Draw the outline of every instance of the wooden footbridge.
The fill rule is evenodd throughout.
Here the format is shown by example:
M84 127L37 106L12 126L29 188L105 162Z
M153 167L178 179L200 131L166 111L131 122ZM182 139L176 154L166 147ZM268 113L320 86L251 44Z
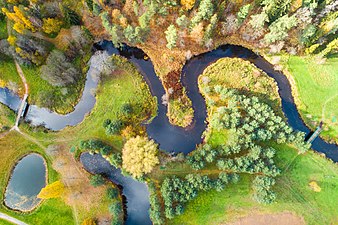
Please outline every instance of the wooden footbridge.
M316 136L317 138L322 130L323 122L321 121L319 125L316 129L314 133L310 136L306 142L310 144L316 139Z

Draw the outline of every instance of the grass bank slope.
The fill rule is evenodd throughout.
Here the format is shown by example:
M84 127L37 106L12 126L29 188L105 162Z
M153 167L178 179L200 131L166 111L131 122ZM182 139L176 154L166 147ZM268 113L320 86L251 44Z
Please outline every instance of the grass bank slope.
M295 81L297 96L296 98L299 111L306 123L313 129L318 125L321 120L325 123L325 128L321 135L326 138L332 139L338 143L338 58L330 58L323 64L318 64L314 58L308 57L291 56L286 59L286 65L288 70Z

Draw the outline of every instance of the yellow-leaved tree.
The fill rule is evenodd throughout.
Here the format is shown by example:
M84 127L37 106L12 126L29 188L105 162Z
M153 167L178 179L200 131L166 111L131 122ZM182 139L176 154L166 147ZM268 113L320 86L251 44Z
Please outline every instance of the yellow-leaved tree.
M97 224L94 219L90 218L88 218L84 220L81 224L82 225L96 225Z
M185 10L189 10L192 9L195 3L195 0L181 0L181 2L180 0L181 4Z
M54 33L58 33L60 30L63 23L59 19L51 18L44 19L46 18L43 19L43 24L42 28L45 33L49 34Z
M27 29L35 33L36 29L33 25L24 11L24 9L20 9L19 7L15 6L14 5L13 10L15 12L11 12L7 9L2 7L2 11L10 20L14 21L14 28L17 32L22 33L24 29Z
M64 190L64 185L60 182L62 181L57 181L53 183L48 185L41 190L37 197L41 199L45 199L56 198L60 197L63 194Z
M155 165L159 164L158 153L158 145L152 140L150 140L146 137L136 136L138 137L131 138L126 142L123 148L122 153L122 158L123 162L122 165L123 169L130 173L136 178L140 177L144 174L150 173Z
M12 46L14 46L16 42L17 38L14 36L10 35L7 39L8 43Z

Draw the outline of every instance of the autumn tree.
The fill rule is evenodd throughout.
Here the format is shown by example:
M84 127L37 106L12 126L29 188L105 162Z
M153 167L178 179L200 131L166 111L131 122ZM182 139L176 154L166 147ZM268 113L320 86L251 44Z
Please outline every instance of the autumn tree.
M12 46L14 46L16 42L17 38L15 36L9 35L7 39L8 43Z
M166 45L168 49L172 49L172 48L176 47L176 42L178 37L176 27L174 25L170 25L166 31L165 31L167 43L167 45Z
M195 0L181 0L180 2L183 7L185 10L189 10L193 8L195 3Z
M132 174L136 178L140 177L144 174L150 173L155 165L156 166L159 162L158 155L157 157L158 151L158 145L152 140L148 140L148 137L143 137L137 136L137 137L129 139L125 144L122 151L122 161L123 159L122 167L128 172Z
M41 72L41 77L52 85L55 86L63 86L74 83L74 82L78 80L80 73L77 68L74 67L68 60L65 55L61 51L57 50L53 50L49 55L46 61L46 64L42 66L40 70Z
M56 198L60 197L64 191L64 185L60 182L62 181L57 181L53 183L46 186L47 187L42 188L40 192L37 197L41 199L45 199Z
M95 220L91 218L88 218L84 220L81 224L82 225L96 225L97 224Z
M7 17L8 18L14 22L14 26L13 27L17 32L22 33L24 29L27 29L33 32L37 31L36 30L32 23L26 15L24 10L16 6L14 6L13 9L14 12L10 12L8 9L4 8L2 8L2 11Z
M62 25L62 21L58 20L60 19L53 18L49 18L45 19L44 17L43 21L43 25L42 28L44 32L48 34L57 33L60 31Z

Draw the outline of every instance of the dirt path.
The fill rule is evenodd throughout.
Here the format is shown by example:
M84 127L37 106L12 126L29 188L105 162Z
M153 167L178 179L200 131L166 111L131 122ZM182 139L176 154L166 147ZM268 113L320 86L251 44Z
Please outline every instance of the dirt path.
M6 214L0 212L0 218L10 222L14 224L21 225L29 225L21 221Z
M29 91L27 82L23 72L20 66L17 62L18 61L14 60L15 62L17 71L20 76L23 83L24 83L25 89L25 93L20 105L20 107L18 111L16 121L14 127L15 128L17 128L19 124L19 122L27 100Z
M295 215L289 212L281 212L283 213L265 214L255 214L249 215L231 223L227 223L226 225L251 225L255 224L264 225L272 225L270 224L277 225L305 225L305 222L303 218Z

